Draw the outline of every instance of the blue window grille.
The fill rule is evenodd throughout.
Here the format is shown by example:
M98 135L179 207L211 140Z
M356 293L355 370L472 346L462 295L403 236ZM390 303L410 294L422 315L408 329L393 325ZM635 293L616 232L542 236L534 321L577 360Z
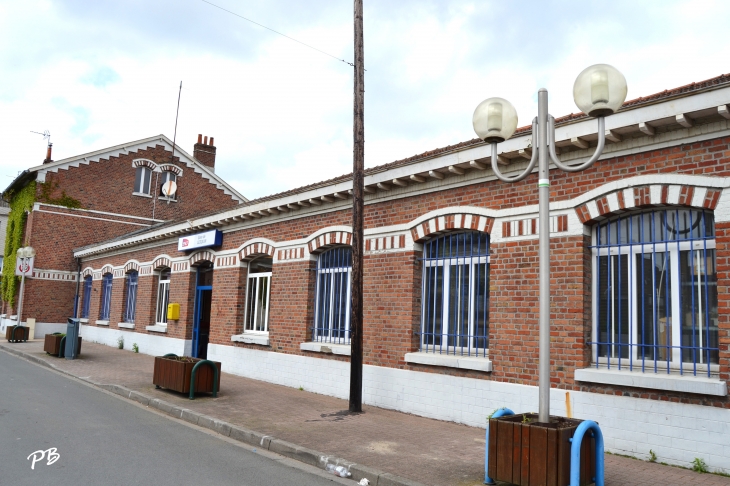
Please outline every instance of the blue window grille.
M449 354L486 357L488 353L489 289L489 234L469 230L467 232L450 233L430 241L424 245L422 296L422 317L420 351Z
M708 377L719 371L718 304L714 218L711 211L679 208L630 213L607 220L596 225L593 232L593 278L594 312L592 352L595 365L612 368L670 373L706 373Z
M91 298L92 286L92 276L87 276L84 280L83 294L81 318L89 319L89 314Z
M112 274L108 273L102 276L102 284L101 299L100 312L99 319L103 321L109 321L111 302L112 290L113 278Z
M138 276L138 272L132 271L126 275L126 288L125 309L123 319L124 322L130 323L134 323L135 317L137 294Z
M350 279L352 268L352 252L350 247L336 247L326 251L320 255L317 261L316 276L316 292L315 321L313 331L313 341L343 344L350 344Z

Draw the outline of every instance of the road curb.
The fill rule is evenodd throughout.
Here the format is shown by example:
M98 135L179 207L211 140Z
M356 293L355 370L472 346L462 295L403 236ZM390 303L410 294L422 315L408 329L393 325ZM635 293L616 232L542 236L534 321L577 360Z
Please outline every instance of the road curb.
M103 384L79 377L61 369L43 359L0 343L0 349L39 365L83 381L121 397L155 409L170 416L210 430L239 442L270 451L326 471L328 466L343 466L351 473L350 479L357 481L367 477L370 486L426 486L421 483L404 478L341 458L326 454L229 423L133 390L117 384Z

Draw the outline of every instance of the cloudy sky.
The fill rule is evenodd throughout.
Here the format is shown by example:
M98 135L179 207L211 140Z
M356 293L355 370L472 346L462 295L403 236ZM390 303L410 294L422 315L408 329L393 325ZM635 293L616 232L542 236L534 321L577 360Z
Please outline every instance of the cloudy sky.
M198 132L214 136L218 147L217 172L250 199L351 172L352 162L352 67L250 23L199 0L0 0L0 99L1 187L6 187L20 170L40 163L45 155L45 141L30 131L51 131L55 160L162 133L173 138L178 85L183 81L177 140L190 154ZM366 123L366 167L371 167L472 138L471 117L476 104L489 96L507 97L516 107L523 126L536 114L536 92L541 86L550 90L551 111L556 117L578 111L572 101L572 82L583 68L599 62L612 64L624 73L629 85L629 99L730 72L730 50L725 25L730 17L730 1L571 1L365 0ZM210 0L216 4L345 60L352 61L352 2L348 0Z

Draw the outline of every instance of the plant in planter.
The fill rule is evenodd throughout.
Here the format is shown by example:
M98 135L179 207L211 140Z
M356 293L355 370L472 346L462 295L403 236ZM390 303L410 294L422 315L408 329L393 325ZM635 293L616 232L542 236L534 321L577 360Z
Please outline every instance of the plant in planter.
M46 334L44 342L44 351L49 354L60 357L63 357L65 353L65 340L66 334L57 332L52 334ZM80 354L82 340L82 336L78 336L77 349L77 354Z
M189 393L192 400L195 392L203 392L212 393L215 397L220 386L221 363L219 362L169 354L161 357L155 357L153 376L153 383L158 388L164 388L183 393Z
M537 485L560 486L571 484L571 465L572 439L583 420L551 416L550 423L539 423L537 414L529 414L504 415L497 418L490 418L489 425L488 475L491 479L523 486ZM580 442L580 475L578 485L583 486L592 484L596 475L596 439L588 435Z

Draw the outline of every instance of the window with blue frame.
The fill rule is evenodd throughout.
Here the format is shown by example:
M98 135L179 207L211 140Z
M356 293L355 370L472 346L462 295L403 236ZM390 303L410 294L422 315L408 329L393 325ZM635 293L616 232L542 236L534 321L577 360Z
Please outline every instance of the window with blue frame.
M719 361L718 322L718 302L714 218L711 211L696 209L672 208L623 214L597 224L593 231L593 294L594 313L592 351L595 365L655 373L704 374L708 376L717 371Z
M350 247L336 247L328 250L319 255L316 271L315 314L315 321L313 331L313 341L343 344L350 344L350 280L352 268L352 252Z
M123 321L127 323L134 323L135 317L137 297L138 273L137 271L130 271L126 276L125 301Z
M91 300L92 284L92 276L88 276L84 278L83 297L81 311L81 318L89 319L90 304Z
M420 350L428 352L474 356L486 356L488 352L489 290L489 234L475 231L448 233L424 244L423 263L421 330Z
M111 302L113 279L112 273L103 274L102 280L102 284L100 305L100 309L99 320L105 321L109 321Z

